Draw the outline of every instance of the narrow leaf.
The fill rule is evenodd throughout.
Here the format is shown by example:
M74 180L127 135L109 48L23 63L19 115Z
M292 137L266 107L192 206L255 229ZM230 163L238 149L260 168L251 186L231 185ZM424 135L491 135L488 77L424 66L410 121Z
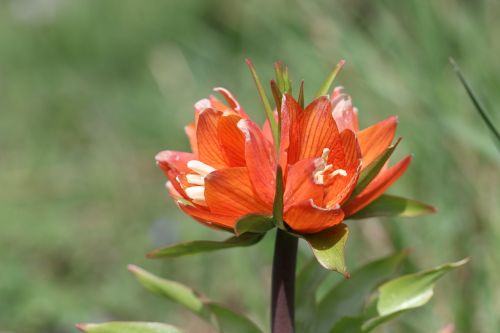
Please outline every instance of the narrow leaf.
M243 247L250 246L258 242L262 239L263 235L251 233L248 232L240 236L234 236L222 241L204 241L206 240L184 242L172 244L152 251L147 254L147 258L162 258L175 257L219 250L236 247Z
M287 230L284 224L283 219L283 196L284 190L283 177L283 173L280 165L279 167L278 165L276 175L276 189L274 201L273 206L273 217L275 225L279 228L283 230Z
M427 271L401 276L383 284L379 289L379 295L377 305L377 311L379 316L372 318L363 324L363 332L369 332L378 326L406 311L423 306L432 298L435 282L448 272L467 263L470 259L466 258L457 262L446 264Z
M500 133L493 123L492 119L490 117L483 106L479 99L468 82L465 78L456 62L451 57L449 60L455 72L465 89L476 109L489 129L496 139L497 147L500 147Z
M342 316L357 317L362 311L365 300L370 293L384 280L388 278L394 273L408 253L408 251L403 251L393 255L371 262L363 266L352 273L350 279L343 280L337 284L319 301L314 321L316 325L313 331L315 333L328 332Z
M250 59L245 59L255 83L258 92L265 111L270 124L274 139L274 142L277 143L279 142L278 131L278 126L274 117L273 111L265 91L259 78L257 74L254 66Z
M329 90L335 79L340 70L342 69L345 64L345 60L341 60L331 72L327 78L321 86L316 95L316 97L327 95Z
M78 324L75 326L83 332L92 333L182 333L179 329L167 324L146 322L106 322L108 323L96 324Z
M209 320L210 316L210 312L201 300L200 295L190 288L180 283L158 277L134 265L129 265L128 270L133 273L139 282L148 290L158 295L165 297L174 302L183 306L192 312L205 319Z
M362 210L349 217L349 219L359 219L384 216L385 217L413 217L436 212L435 208L424 203L414 200L391 195L384 194Z
M192 289L180 283L158 277L136 266L130 265L129 269L136 277L141 284L147 289L158 295L162 296L184 307L216 327L221 332L262 333L261 329L254 323L243 315L236 312L201 295Z
M400 137L394 144L389 147L374 161L365 168L364 168L359 177L358 182L351 196L349 201L353 199L365 189L373 179L377 176L396 148L402 139Z
M275 102L276 109L279 113L281 109L282 94L275 80L271 80L270 82L272 94Z
M345 246L348 236L348 227L344 224L339 224L335 226L318 233L302 235L312 249L315 256L319 263L324 267L329 270L337 271L346 277L350 277L345 263L345 258L344 254Z
M236 222L235 227L235 231L236 235L241 235L245 233L258 233L256 234L264 233L273 228L275 225L272 217L254 214L250 214L243 217Z

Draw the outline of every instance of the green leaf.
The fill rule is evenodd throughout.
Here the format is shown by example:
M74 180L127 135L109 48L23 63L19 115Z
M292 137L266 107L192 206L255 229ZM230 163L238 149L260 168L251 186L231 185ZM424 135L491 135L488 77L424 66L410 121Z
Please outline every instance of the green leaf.
M381 196L366 207L360 211L349 217L349 219L359 219L382 216L389 217L394 217L398 216L403 217L414 217L435 212L436 210L434 207L418 201L410 199L385 194Z
M253 233L264 233L273 228L275 225L272 217L254 214L250 214L243 217L236 222L235 227L235 231L236 235L241 235L248 232Z
M341 60L331 72L318 91L316 95L316 97L323 96L328 94L328 91L333 83L337 75L342 68L345 64L345 60Z
M243 315L212 301L206 297L198 293L192 289L180 283L158 277L134 265L130 265L129 269L143 286L150 291L156 294L166 298L184 307L210 323L221 332L262 333L261 329L254 323Z
M246 59L246 62L249 69L253 78L259 95L263 106L273 134L274 142L277 143L279 142L278 134L279 130L268 98L260 80L258 76L255 68L253 64L250 59Z
M362 311L365 300L370 293L384 280L394 273L408 253L408 251L403 251L393 255L371 262L353 272L350 279L343 280L334 286L319 302L317 308L315 322L315 328L312 332L317 333L328 332L336 323L343 316L356 317Z
M361 317L342 317L329 332L330 333L362 333L362 329L361 329L363 322L363 318Z
M314 296L318 288L330 272L319 265L315 257L313 257L301 270L297 276L296 282L295 297L296 311L295 315L297 332L307 332L308 329L312 324L316 310L316 298Z
M172 244L165 247L154 250L148 253L146 257L153 258L178 257L180 256L189 255L200 253L219 250L228 248L239 247L244 247L252 245L258 242L263 238L263 234L257 234L248 232L240 236L234 236L222 241L207 241L203 240L199 241L191 241Z
M276 175L276 189L274 201L273 206L273 217L275 225L279 228L283 230L287 231L283 221L283 196L284 190L283 177L283 173L281 168L278 164Z
M436 281L448 272L467 263L470 259L466 258L457 262L446 264L427 271L401 276L383 284L379 289L379 295L377 305L378 316L370 319L363 324L363 332L369 332L381 324L393 318L406 311L423 306L433 297L433 289Z
M129 265L128 270L133 273L139 282L148 290L158 295L165 297L174 302L183 306L192 312L205 319L210 319L211 312L206 308L199 294L192 289L180 283L158 277L153 274L146 271L135 265Z
M388 160L402 139L400 137L394 144L389 147L375 160L364 169L363 170L360 175L356 186L347 203L352 200L366 188L373 179L377 176L384 165Z
M329 270L337 271L347 277L349 276L345 262L344 252L346 243L348 236L348 229L346 225L341 223L333 227L320 232L319 233L303 235L303 238L307 241L319 263L324 267Z
M479 99L468 82L465 78L461 71L459 67L456 63L453 58L450 58L450 63L458 77L465 89L476 109L487 126L490 131L496 139L495 143L497 144L497 148L500 148L500 133L493 123L493 122L489 115L486 111Z
M91 333L180 333L182 331L170 325L160 323L140 322L106 322L108 323L96 324L76 324L77 328L84 332Z

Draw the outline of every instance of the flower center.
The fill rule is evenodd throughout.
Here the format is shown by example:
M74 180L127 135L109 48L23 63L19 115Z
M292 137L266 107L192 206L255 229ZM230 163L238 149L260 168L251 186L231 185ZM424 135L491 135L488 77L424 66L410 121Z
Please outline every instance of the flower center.
M197 160L192 160L187 163L187 167L195 173L190 173L186 175L186 179L189 185L195 185L191 186L185 188L185 192L188 197L192 199L193 203L200 205L206 206L205 196L204 194L205 188L204 183L205 185L204 179L207 175L216 170L216 169L204 163Z
M333 164L327 164L328 159L330 151L328 148L324 148L322 153L321 160L319 161L313 174L313 177L315 184L324 185L326 179L330 179L338 175L343 176L343 177L347 176L347 172L343 169L337 169L333 170Z

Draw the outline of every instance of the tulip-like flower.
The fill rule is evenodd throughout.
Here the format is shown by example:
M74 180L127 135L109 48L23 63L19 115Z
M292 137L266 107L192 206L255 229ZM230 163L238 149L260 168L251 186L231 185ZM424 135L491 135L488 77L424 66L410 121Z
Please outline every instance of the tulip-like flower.
M290 231L299 234L316 233L334 226L364 208L385 192L406 170L411 160L410 155L390 168L383 162L379 171L361 191L354 191L363 172L383 156L393 141L397 123L397 117L392 117L359 131L357 110L353 106L351 99L339 86L330 96L319 96L303 109L291 95L283 93L280 113L280 146L278 154L269 122L261 128L251 120L231 93L223 88L215 88L226 99L226 105L212 96L195 103L195 122L185 127L193 152L162 151L156 157L157 162L168 178L167 186L171 195L183 211L204 224L223 229L232 230L241 218L250 214L272 216L276 189L277 165L283 170L283 219Z

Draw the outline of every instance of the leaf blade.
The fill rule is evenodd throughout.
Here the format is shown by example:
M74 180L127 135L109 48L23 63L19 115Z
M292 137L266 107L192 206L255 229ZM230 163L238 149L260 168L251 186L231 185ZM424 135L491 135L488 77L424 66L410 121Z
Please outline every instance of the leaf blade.
M77 328L83 332L90 333L182 333L182 331L177 328L173 326L161 323L143 322L106 322L108 323L96 324L76 324Z
M367 206L348 218L351 219L361 219L375 217L415 217L436 212L436 208L427 204L411 199L385 194L384 194Z
M249 214L238 220L235 225L235 232L237 236L241 235L245 233L254 233L259 234L264 233L273 228L275 225L272 217L254 214Z
M163 258L176 257L195 254L204 252L208 252L235 247L244 247L253 245L260 241L263 237L263 234L247 233L240 236L234 236L222 241L213 241L201 240L176 243L150 251L147 255L148 258L154 258L152 259Z

